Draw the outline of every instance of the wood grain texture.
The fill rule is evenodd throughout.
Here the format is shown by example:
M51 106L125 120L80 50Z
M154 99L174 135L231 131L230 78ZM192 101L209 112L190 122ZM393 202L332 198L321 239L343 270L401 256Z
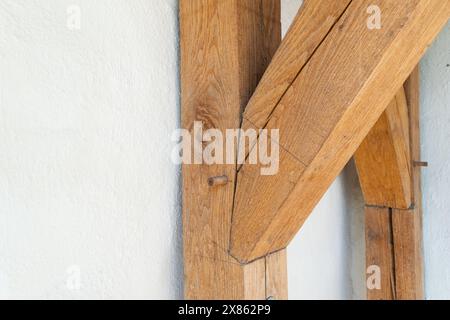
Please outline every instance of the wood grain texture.
M280 0L180 0L181 83L182 127L192 132L194 121L201 121L205 130L211 128L222 130L239 128L241 121L241 113L280 42ZM266 299L266 270L267 264L264 258L247 265L242 265L229 255L228 251L236 169L236 165L186 165L182 167L183 185L183 229L184 249L185 299ZM212 187L208 186L208 178L218 176L227 176L230 180L229 184ZM201 137L196 137L198 143L202 143ZM283 280L285 275L279 275Z
M387 291L378 291L368 290L368 299L375 299L420 300L424 299L422 233L422 217L420 175L420 168L412 165L413 159L420 159L419 105L419 68L416 67L404 85L406 96L408 115L408 126L409 136L408 151L410 155L412 172L410 176L412 188L412 206L408 211L395 208L378 209L382 212L388 210L391 214L389 225L385 224L383 232L391 235L393 252L378 249L378 240L371 237L366 237L366 254L368 260L388 261L392 260L394 267L394 295ZM370 218L366 220L366 232L380 228L379 220ZM377 201L379 206L386 204L386 200L378 197ZM390 199L386 189L382 189L383 195ZM364 163L370 161L367 157L363 159ZM374 175L380 170L374 167ZM384 142L382 147L390 147ZM367 153L373 151L366 148ZM375 149L381 147L377 145Z
M417 66L404 84L405 93L408 107L409 115L410 144L411 152L411 160L412 162L421 160L420 142L420 67ZM421 168L416 166L412 165L412 177L411 175L413 189L412 198L415 207L422 208L421 175Z
M405 93L402 85L401 89L397 94L360 146L354 156L360 182L366 205L381 206L400 209L409 209L412 204L412 189L411 166L412 164L410 150L409 123L408 108Z
M288 288L287 265L287 254L286 250L282 250L275 253L266 256L266 296L273 299L284 300L288 299Z
M413 204L413 209L408 212L401 211L394 220L398 222L394 229L398 231L394 233L396 250L396 264L397 298L404 300L421 300L425 298L424 285L423 247L422 208L421 173L422 168L418 167L412 166ZM409 118L411 157L412 161L417 161L421 160L420 147L420 70L418 65L411 74L404 86L409 110ZM408 244L400 246L406 240ZM398 251L403 247L403 251Z
M316 51L279 103L270 118L267 129L280 129L280 170L276 176L261 176L258 166L244 165L238 175L231 239L231 252L240 262L248 262L286 247L298 231L315 206L370 131L435 37L448 20L450 2L437 0L412 0L405 2L385 0L362 0L352 2L339 21ZM379 30L368 30L367 25L367 8L375 3L382 9L383 27Z
M424 299L423 281L422 242L422 238L418 235L421 231L420 215L416 213L419 209L401 210L387 208L367 207L365 216L366 236L366 266L368 269L372 266L379 266L381 273L381 289L367 288L367 298L370 300L420 300Z
M271 114L282 97L326 36L335 24L351 0L306 0L302 5L287 34L273 58L272 62L267 69L256 90L248 104L245 110L243 122L243 127L245 130L249 128L263 128L267 123Z
M423 275L422 242L422 235L420 209L416 208L411 210L397 210L393 209L392 218L392 224L395 262L396 296L397 300L424 300Z
M389 208L365 207L365 223L366 227L365 231L366 239L366 267L369 271L372 266L378 267L380 272L380 287L367 287L367 296L368 300L394 300L396 295L395 288L395 269L391 221L391 213Z

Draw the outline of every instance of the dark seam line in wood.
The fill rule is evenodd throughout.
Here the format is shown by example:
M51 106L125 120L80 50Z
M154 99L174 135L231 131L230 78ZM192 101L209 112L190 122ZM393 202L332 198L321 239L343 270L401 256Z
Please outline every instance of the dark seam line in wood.
M351 5L353 0L351 0L339 17L336 20L334 24L332 24L324 37L316 47L310 56L287 87L276 103L274 107L267 117L267 120L263 127L265 129L270 121L273 114L283 98L304 69L309 63L318 50L322 45L329 35L334 29L336 25L340 22L343 16L348 10L349 6ZM245 109L243 114L242 119L247 121L255 127L257 126L254 123L245 117ZM304 164L287 150L282 145L278 144L282 148L303 164ZM254 145L247 155L245 161L247 160L251 152L255 146ZM255 129L258 131L257 140L259 139L261 129ZM239 165L238 168L238 172L240 171L243 165ZM301 11L304 8L300 8ZM242 123L241 126L242 128Z
M349 6L353 3L353 0L351 0L344 10L339 16L336 20L334 24L332 25L328 31L325 36L316 47L301 69L299 70L294 79L284 92L269 115L266 124L264 125L264 129L270 121L270 119L278 106L288 91L292 86L292 85L297 79L301 73L315 55L318 49L321 48L324 42L328 37L330 33L334 30L336 25L340 22L343 16L348 10Z
M231 254L231 238L233 226L234 215L236 194L238 177L239 169L239 165L237 162L239 155L241 137L239 135L238 144L238 148L236 152L235 176L233 190L233 197L231 206L230 227L229 235L228 248L226 251L229 256L233 258L236 262L242 265L242 262L232 255ZM244 105L244 109L239 116L240 123L240 127L242 127L243 117L245 107ZM259 22L260 26L263 24L265 19L260 19ZM260 7L262 12L262 2L260 2ZM253 10L248 10L254 13L256 12ZM239 50L239 40L237 44ZM239 8L239 4L237 4L237 8ZM277 23L281 23L281 21L277 21ZM273 18L272 21L276 21ZM246 160L249 157L247 156ZM245 147L245 140L244 145ZM241 134L241 132L238 133Z
M391 249L390 251L391 255L391 264L392 262L391 271L391 287L393 300L396 300L396 295L397 291L396 286L396 272L395 245L394 231L393 216L393 209L389 207L389 233Z
M267 137L272 141L275 143L282 149L300 163L306 167L307 165L300 159L281 144L275 139L274 139L268 134L267 133ZM250 153L256 145L256 142L255 144L251 150L249 150L249 154L246 157L245 161L248 160ZM242 168L244 164L240 164L242 165L238 165L238 167L237 172L239 173ZM254 123L247 119L245 119L253 125L255 125ZM261 134L259 134L256 140L259 140ZM264 129L260 129L259 132L263 130Z
M243 265L237 262L229 261L228 261L211 257L200 255L196 254L198 255L194 255L193 257L199 257L201 258L210 260L225 263L235 265L241 266Z
M413 203L410 207L406 209L402 208L396 208L385 206L374 205L368 204L363 205L368 208L388 209L393 209L399 211L403 211L408 212L413 210L416 209L416 205Z
M265 255L245 262L241 261L237 258L231 254L230 249L228 252L231 257L237 261L240 265L244 266L255 262L261 259L264 259L271 255L275 254L287 249L288 248L284 247L283 248L273 251Z

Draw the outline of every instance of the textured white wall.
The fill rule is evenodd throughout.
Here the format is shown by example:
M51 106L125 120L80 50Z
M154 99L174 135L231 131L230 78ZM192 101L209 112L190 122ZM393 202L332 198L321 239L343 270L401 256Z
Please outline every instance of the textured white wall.
M0 298L182 298L182 273L179 168L170 163L170 134L179 124L177 0L1 0L0 5ZM289 249L290 298L339 299L364 297L364 243L362 202L354 167L351 163L330 189ZM450 223L447 218L449 177L447 142L450 112L447 107L449 103L449 27L424 60L423 76L424 158L432 164L425 172L425 242L428 297L449 297L450 274L446 266L450 265ZM81 9L81 30L67 29L67 7L76 3ZM300 5L301 0L282 0L284 30L288 26ZM79 269L81 288L74 290L71 285Z
M450 24L448 23L423 60L421 66L421 86L422 158L429 161L429 167L423 170L424 238L425 277L426 299L450 299Z
M169 135L178 126L179 108L177 63L178 59L177 0L1 0L0 8L0 298L181 298L182 266L179 235L180 225L178 168L172 165L169 157L172 146ZM67 27L67 7L77 3L81 9L81 30L70 31ZM81 277L81 290L70 290L65 283L76 275L78 266Z

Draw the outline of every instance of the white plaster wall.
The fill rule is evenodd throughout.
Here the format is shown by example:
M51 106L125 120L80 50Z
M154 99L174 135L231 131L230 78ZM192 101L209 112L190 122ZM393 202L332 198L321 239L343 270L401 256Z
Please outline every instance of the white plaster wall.
M180 298L182 289L182 264L179 235L180 227L178 168L172 165L169 158L171 147L170 134L179 125L177 0L0 0L0 298ZM81 7L81 30L70 31L67 27L67 9L72 3ZM78 266L81 277L81 290L70 290L65 283L77 274Z
M429 167L423 170L423 178L424 232L425 287L427 299L450 299L450 23L448 23L423 60L421 66L421 88L422 158L429 161Z
M0 0L0 298L130 298L169 299L182 297L181 227L179 169L170 163L170 134L179 124L177 0ZM289 249L289 286L291 299L344 299L364 297L364 243L362 201L354 166L350 164L332 186ZM425 173L426 217L424 223L428 297L450 297L450 274L446 266L450 265L448 206L449 174L447 142L450 112L447 107L449 103L449 27L424 60L423 67L424 158L432 163ZM81 7L81 30L67 29L67 7L73 3ZM286 30L300 5L300 0L283 0L283 25ZM81 281L80 289L72 288L78 269Z

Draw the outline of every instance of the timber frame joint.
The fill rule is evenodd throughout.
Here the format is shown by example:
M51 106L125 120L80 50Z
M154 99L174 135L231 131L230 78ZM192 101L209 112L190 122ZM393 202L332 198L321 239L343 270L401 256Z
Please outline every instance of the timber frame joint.
M280 0L180 0L181 84L182 126L191 132L199 118L223 130L229 129L279 130L279 139L274 141L279 148L279 170L274 176L261 175L262 165L248 163L183 165L183 222L186 299L287 299L286 248L345 165L354 156L366 204L377 206L366 206L366 231L377 235L375 243L369 237L367 263L377 262L388 271L382 283L390 290L383 298L422 298L420 168L427 165L420 158L418 126L418 62L428 46L448 20L450 12L450 1L434 0L408 0L408 6L400 1L374 0L305 0L285 38L281 41ZM383 27L375 32L367 26L367 8L375 3L383 10Z

